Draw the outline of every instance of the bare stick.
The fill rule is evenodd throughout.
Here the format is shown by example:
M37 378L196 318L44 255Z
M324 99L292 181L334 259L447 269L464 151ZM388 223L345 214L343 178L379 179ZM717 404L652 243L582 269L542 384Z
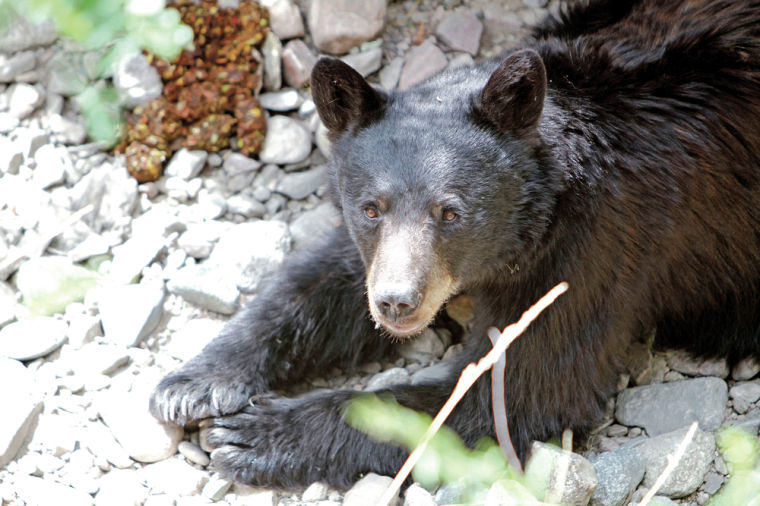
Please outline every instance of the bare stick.
M569 288L567 282L562 282L553 288L544 296L526 311L517 322L506 327L491 351L476 364L472 363L468 364L462 372L458 381L452 393L435 418L417 446L407 459L377 504L381 506L386 506L396 495L416 464L432 438L437 432L451 413L456 405L480 376L494 365L512 342L527 329L527 328L538 316L544 310Z
M652 487L647 493L639 504L639 506L646 506L656 494L663 485L673 471L685 452L693 437L697 428L698 424L695 420L691 425L685 436L674 453L667 456L668 463L666 467L660 475Z

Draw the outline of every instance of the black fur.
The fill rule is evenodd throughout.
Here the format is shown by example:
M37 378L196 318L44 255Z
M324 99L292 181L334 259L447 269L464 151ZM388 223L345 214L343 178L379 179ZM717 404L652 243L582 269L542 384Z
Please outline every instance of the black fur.
M760 357L760 0L587 1L563 10L562 18L547 20L525 47L500 60L445 73L413 89L384 96L336 61L318 63L313 77L315 102L334 140L331 173L332 196L346 223L321 245L294 256L263 293L198 356L159 384L150 405L157 418L182 424L212 416L210 441L220 446L212 460L221 474L250 484L295 487L320 479L344 488L364 472L393 473L401 464L405 452L370 440L344 424L340 415L351 392L324 392L291 399L269 393L333 366L346 367L392 354L392 342L373 327L365 291L375 283L364 274L398 229L413 234L429 261L418 290L427 298L432 291L463 290L476 299L472 336L447 379L435 384L388 389L404 405L434 413L446 398L462 367L488 351L487 327L508 325L558 281L569 281L570 289L507 352L506 388L512 438L522 457L532 440L552 438L569 426L581 434L593 426L614 386L632 336L657 326L659 342L705 355ZM469 444L493 433L488 379L481 380L448 420ZM452 210L455 219L442 219L442 210ZM377 277L393 275L384 264Z

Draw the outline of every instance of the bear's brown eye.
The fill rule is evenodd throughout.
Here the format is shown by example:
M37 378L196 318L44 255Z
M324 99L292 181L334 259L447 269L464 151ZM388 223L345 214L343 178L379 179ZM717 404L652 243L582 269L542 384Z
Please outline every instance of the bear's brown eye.
M377 218L379 214L377 209L373 206L369 206L364 209L364 215L371 219Z
M445 210L444 209L442 216L442 220L448 222L454 221L457 217L457 215L455 211L449 209Z

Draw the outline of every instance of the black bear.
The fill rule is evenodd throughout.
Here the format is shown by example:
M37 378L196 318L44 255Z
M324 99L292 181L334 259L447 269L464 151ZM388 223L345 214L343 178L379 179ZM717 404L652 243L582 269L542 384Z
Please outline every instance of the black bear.
M570 427L582 434L594 425L613 390L631 338L655 326L661 343L686 348L697 354L760 358L760 0L590 1L571 6L539 27L530 41L498 60L449 71L407 91L385 93L375 89L350 67L334 59L320 59L312 73L312 91L319 113L333 140L330 180L332 200L341 211L345 223L319 245L292 256L276 278L200 354L160 383L151 400L152 413L160 419L182 425L209 418L213 463L222 474L245 483L291 488L321 479L344 488L364 472L394 473L405 458L404 450L374 441L343 423L342 410L354 391L328 391L292 398L273 393L334 366L345 368L393 354L394 343L421 331L454 294L472 295L475 311L470 338L447 378L429 384L396 386L386 391L404 405L432 413L442 405L463 366L485 354L490 347L487 328L506 326L560 280L571 287L507 352L506 390L511 435L521 457L532 440L545 440ZM447 422L470 444L494 433L489 380L480 378Z

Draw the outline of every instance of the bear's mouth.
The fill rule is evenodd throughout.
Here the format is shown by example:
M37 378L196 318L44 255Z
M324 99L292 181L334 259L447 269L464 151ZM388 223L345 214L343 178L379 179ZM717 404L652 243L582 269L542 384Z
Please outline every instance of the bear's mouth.
M395 337L400 337L405 338L414 336L418 334L428 327L430 321L424 320L426 321L414 321L407 323L392 323L384 321L378 322Z

